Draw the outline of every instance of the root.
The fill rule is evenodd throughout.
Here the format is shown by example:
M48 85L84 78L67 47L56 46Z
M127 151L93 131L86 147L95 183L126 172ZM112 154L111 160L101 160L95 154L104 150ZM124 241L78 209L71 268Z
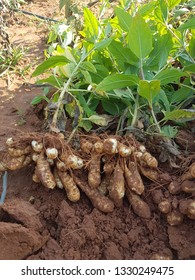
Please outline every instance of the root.
M68 200L75 203L81 199L80 192L84 192L91 202L93 206L103 212L108 213L113 211L115 207L122 207L125 196L130 203L132 211L141 218L146 219L150 219L152 214L150 209L144 198L151 196L159 210L171 226L175 226L182 223L184 216L190 219L195 219L195 202L193 198L195 194L195 163L191 162L189 168L175 181L171 181L171 177L159 170L157 159L147 151L145 146L138 142L132 135L124 136L115 136L104 134L98 135L76 135L70 142L70 138L66 139L62 133L32 133L21 137L9 138L6 142L6 149L0 153L0 172L20 169L30 164L34 166L34 173L31 179L36 183L40 183L47 188L52 189L56 187L64 189ZM155 188L148 191L144 185L144 178L149 180L155 183ZM180 201L180 194L186 195L185 203Z

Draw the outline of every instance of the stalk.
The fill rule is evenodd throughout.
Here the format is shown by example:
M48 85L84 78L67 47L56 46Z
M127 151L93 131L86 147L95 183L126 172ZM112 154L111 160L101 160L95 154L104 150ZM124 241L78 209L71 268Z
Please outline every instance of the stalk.
M61 106L63 103L64 96L66 92L68 92L70 84L71 84L72 80L73 79L81 64L91 53L93 50L92 48L87 54L83 56L74 69L71 75L64 85L59 97L57 104L57 107L53 116L52 122L51 124L52 128L56 128L57 124L57 120L59 111Z

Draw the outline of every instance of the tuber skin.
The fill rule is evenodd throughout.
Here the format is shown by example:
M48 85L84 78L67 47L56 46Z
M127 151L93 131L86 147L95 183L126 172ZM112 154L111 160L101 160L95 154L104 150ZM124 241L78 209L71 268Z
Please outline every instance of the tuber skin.
M181 189L183 192L190 193L195 193L195 181L185 180L187 181L183 181L181 185Z
M159 177L159 174L157 170L156 169L148 168L144 166L140 166L139 168L142 174L143 175L147 178L152 181L157 181Z
M118 162L114 171L112 179L108 188L110 197L113 201L116 207L121 207L123 203L123 198L125 194L125 182L124 178L123 171L120 166Z
M31 146L27 146L27 147L23 149L11 148L9 146L8 151L8 152L11 157L19 157L23 155L26 155L30 153L32 149Z
M151 218L151 212L149 207L148 204L141 199L140 196L137 195L132 192L128 189L126 189L126 194L129 202L132 207L133 210L135 214L137 214L139 217L147 219Z
M183 181L188 180L195 179L195 162L191 164L188 171L181 176L181 180Z
M160 202L159 201L158 207L160 211L161 212L165 214L168 214L171 210L171 204L168 200L164 200Z
M168 255L160 253L156 253L152 255L150 259L153 260L172 260L172 257Z
M72 176L69 175L67 171L62 172L58 170L57 172L62 183L66 192L68 199L73 202L77 202L80 198L80 192L77 186L72 177Z
M118 142L118 147L117 145L118 152L121 157L127 157L131 155L132 151L133 150L129 147L123 144Z
M191 219L195 220L195 200L191 201L188 205L187 210L187 216Z
M181 213L187 215L187 217L194 220L195 218L195 200L191 199L186 199L188 200L184 200L179 203L179 209Z
M107 197L101 194L97 189L93 189L85 182L84 182L79 178L75 176L74 175L74 180L76 183L80 188L87 196L90 200L94 207L101 211L101 212L108 213L113 211L114 209L114 205L112 201Z
M80 147L83 152L87 154L90 154L93 148L93 144L90 142L84 139L81 139L80 142Z
M169 192L174 195L175 194L179 193L181 189L181 187L177 181L174 181L170 183L168 187Z
M65 188L64 187L60 178L58 174L57 168L55 167L53 171L53 173L57 187L61 189Z
M141 158L141 162L145 165L152 168L157 168L158 166L158 162L155 157L154 157L148 152L144 152Z
M11 157L8 153L1 163L2 166L9 170L13 170L12 171L19 169L23 167L23 163L25 159L25 155L23 155L19 157Z
M118 152L117 147L118 143L116 139L114 138L108 138L104 140L103 145L103 152L107 154L116 154Z
M132 191L134 191L136 194L141 195L144 191L144 187L143 182L140 175L134 162L129 162L128 168L125 162L124 169L125 179L127 187Z
M50 169L50 167L49 163L46 158L43 151L42 151L37 160L37 165L36 169L37 171L37 175L39 178L42 184L46 187L50 189L54 189L56 185L56 183L53 175Z
M167 214L167 220L168 224L172 226L176 226L182 224L183 220L183 214L181 213L177 210L173 210L173 211Z
M98 187L98 191L105 196L106 195L108 194L108 188L110 181L110 176L107 175L103 176L103 177L101 181L101 183Z
M103 152L104 145L102 141L98 141L94 144L93 149L93 150L95 153L102 154Z
M92 157L89 166L88 178L88 182L89 186L93 188L97 188L100 185L101 181L100 167L101 161L101 156L99 155L92 155Z

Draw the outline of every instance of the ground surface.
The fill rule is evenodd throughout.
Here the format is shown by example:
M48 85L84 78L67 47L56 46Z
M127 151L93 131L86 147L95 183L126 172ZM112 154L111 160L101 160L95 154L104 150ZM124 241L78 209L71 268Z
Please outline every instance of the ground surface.
M83 193L80 201L75 204L68 201L63 190L58 189L50 190L32 182L32 167L30 166L24 169L9 173L8 180L8 191L5 204L0 208L0 259L110 259L120 260L125 259L147 259L156 258L157 253L168 259L195 259L195 221L185 218L183 223L178 226L169 226L163 214L161 214L150 197L146 199L152 210L152 217L148 219L139 218L131 209L126 199L122 208L116 209L111 213L105 214L93 208L89 200ZM0 80L0 150L7 137L34 131L41 131L42 123L38 117L31 109L29 104L33 97L39 93L41 89L25 87L24 82L35 82L29 75L34 67L43 56L43 51L45 47L48 25L26 16L16 14L17 19L9 30L12 42L29 48L23 65L31 64L30 71L23 79L16 75L12 75L8 85L6 80ZM57 11L58 1L41 1L35 0L30 2L24 8L35 13L49 17L53 17L55 11ZM146 188L151 189L156 186L145 180ZM193 145L192 152L195 150Z

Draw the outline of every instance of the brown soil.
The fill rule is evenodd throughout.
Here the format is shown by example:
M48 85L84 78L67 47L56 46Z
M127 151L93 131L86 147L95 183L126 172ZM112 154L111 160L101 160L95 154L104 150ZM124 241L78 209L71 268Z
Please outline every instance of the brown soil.
M59 189L49 190L39 184L35 184L32 180L32 165L17 171L9 172L8 179L8 190L6 200L0 210L0 259L40 259L49 260L66 259L70 260L77 259L109 260L152 259L159 258L158 254L165 259L195 259L195 222L185 217L183 223L177 226L169 226L164 215L160 213L151 197L146 194L145 199L150 206L152 214L150 219L140 218L133 212L127 200L124 200L123 208L117 208L111 213L105 214L94 208L86 195L82 192L80 202L74 203L68 201L64 191ZM42 90L23 86L24 79L12 74L11 84L7 85L7 80L0 80L0 145L1 149L5 141L9 137L34 131L41 131L42 122L30 108L29 102ZM43 57L48 27L38 21L23 15L16 15L17 20L9 30L13 43L31 48L22 64L32 63L31 72L38 58ZM58 1L39 1L35 0L29 2L24 9L49 17L53 17L54 6L58 8ZM145 184L148 191L155 188L155 184L145 179ZM186 146L182 140L186 132L182 132L177 141ZM26 74L25 79L29 82L35 82ZM194 153L194 144L190 150ZM195 137L192 135L192 142Z

